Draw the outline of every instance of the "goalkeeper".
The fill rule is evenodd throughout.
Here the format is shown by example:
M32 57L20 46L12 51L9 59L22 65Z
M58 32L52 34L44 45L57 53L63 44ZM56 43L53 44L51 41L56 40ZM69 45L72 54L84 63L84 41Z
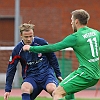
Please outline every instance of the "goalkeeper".
M75 93L90 87L95 85L98 81L100 78L100 74L99 59L99 55L100 37L100 32L94 29L87 27L88 19L89 21L90 16L88 12L82 9L79 9L71 12L72 15L71 20L72 28L74 32L75 33L71 34L64 39L60 42L51 45L41 46L33 46L25 45L23 48L23 50L28 50L32 52L38 53L39 52L43 53L46 52L55 52L65 48L72 47L74 51L79 62L79 66L77 70L76 70L70 74L63 80L55 90L53 93L53 100L63 100L63 97L67 94Z

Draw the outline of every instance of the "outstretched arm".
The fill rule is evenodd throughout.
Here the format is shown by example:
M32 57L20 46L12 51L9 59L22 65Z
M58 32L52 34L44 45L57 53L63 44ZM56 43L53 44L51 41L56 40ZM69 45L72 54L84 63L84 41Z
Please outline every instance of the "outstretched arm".
M34 46L24 45L23 48L24 51L27 50L37 53L42 53L55 52L60 50L63 49L74 46L76 43L76 36L74 35L70 35L68 36L60 42L53 44L46 45L42 46Z

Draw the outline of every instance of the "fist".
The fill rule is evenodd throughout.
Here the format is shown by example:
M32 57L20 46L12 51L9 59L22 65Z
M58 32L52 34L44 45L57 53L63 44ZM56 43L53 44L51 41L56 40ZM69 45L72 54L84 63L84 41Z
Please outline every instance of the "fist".
M23 47L23 51L29 51L30 47L30 45L24 45Z

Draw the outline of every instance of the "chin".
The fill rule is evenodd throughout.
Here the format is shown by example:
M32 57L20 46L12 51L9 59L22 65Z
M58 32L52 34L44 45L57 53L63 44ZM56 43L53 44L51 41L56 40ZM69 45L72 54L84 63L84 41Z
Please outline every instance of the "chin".
M31 43L26 43L26 45L31 45Z

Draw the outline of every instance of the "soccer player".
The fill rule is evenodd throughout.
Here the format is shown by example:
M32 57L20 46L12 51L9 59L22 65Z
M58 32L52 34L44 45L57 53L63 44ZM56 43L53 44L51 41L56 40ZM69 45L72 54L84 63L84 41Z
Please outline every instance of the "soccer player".
M4 100L8 100L8 98L10 94L12 88L12 84L17 67L16 69L16 67L19 61L21 64L22 68L22 72L23 82L21 86L22 96L22 100L34 100L39 94L43 89L49 93L51 96L52 94L52 93L57 86L58 84L58 80L61 81L62 81L61 73L59 67L57 59L55 54L53 53L35 53L27 51L23 51L22 47L26 44L33 46L43 45L47 45L48 43L42 38L41 38L34 36L34 26L33 24L29 24L25 23L20 26L20 31L21 39L22 39L15 47L12 52L12 55L10 57L8 66L6 76L6 82L5 89ZM54 73L55 71L55 75Z
M55 52L65 48L72 47L74 51L79 62L79 66L78 69L73 72L66 77L59 85L55 90L53 93L53 100L63 100L63 97L67 94L75 93L85 89L89 87L93 86L97 83L100 78L100 74L99 59L99 55L100 37L100 33L99 31L89 27L87 25L90 18L90 17L89 13L85 10L81 9L78 9L71 12L71 20L72 27L73 31L75 32L69 35L61 41L57 43L49 45L43 46L33 46L25 45L23 48L23 50L28 50L32 52L38 53L39 52L43 53L46 52Z

